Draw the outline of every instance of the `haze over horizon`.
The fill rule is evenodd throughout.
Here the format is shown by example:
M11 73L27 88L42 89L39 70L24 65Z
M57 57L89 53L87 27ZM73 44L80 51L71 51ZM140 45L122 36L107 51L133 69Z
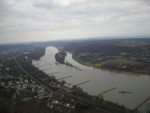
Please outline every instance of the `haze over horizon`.
M150 36L150 0L123 0L125 1L119 0L84 0L0 0L0 43L14 42L39 41L54 40L73 39L81 39L81 37L97 37L130 36Z

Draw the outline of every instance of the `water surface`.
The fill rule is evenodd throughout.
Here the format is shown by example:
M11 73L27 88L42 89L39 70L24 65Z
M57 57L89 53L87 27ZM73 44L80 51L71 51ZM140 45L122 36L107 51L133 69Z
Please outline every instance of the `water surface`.
M53 75L57 78L59 78L67 76L73 76L65 79L65 81L71 84L77 84L85 81L90 80L90 82L80 85L80 87L84 89L83 90L89 94L94 95L98 95L101 93L114 87L116 87L116 89L104 94L103 96L105 100L108 100L125 106L132 109L140 103L145 99L150 96L150 76L146 75L138 75L126 73L122 73L112 72L104 70L99 69L95 69L91 67L85 66L79 63L72 59L72 54L68 52L65 61L69 62L75 66L79 67L79 69L73 67L69 67L61 64L56 64L55 57L54 57L58 50L57 48L51 46L46 48L45 55L41 57L39 61L33 61L33 64L38 67L50 76ZM133 93L131 94L122 94L118 92L120 91L128 91Z

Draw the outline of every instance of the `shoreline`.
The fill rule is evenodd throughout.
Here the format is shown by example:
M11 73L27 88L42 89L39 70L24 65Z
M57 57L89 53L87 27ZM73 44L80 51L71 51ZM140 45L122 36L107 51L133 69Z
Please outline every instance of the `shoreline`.
M133 74L137 76L146 76L144 75L150 76L150 74L148 73L143 73L135 72L125 71L121 71L116 69L102 68L101 69L101 64L99 64L98 65L98 67L93 66L96 65L97 65L97 64L93 64L83 61L75 56L73 55L72 54L72 59L79 63L80 64L85 65L83 66L93 67L95 69L100 69L106 71L104 70L111 72L122 73L126 73L132 75Z
M98 70L98 69L104 70L104 71L110 71L111 72L112 71L112 72L115 72L115 73L118 72L118 73L128 73L128 74L134 74L135 75L136 74L137 76L141 76L141 74L137 73L126 72L126 71L107 70L109 69L95 68L96 69ZM116 102L110 101L110 100L106 100L104 99L106 102L109 102L121 106L122 104L120 104ZM83 63L83 64L79 62L73 58L73 55L72 55L72 59L76 61L79 63L86 66L88 66L92 68L92 66L86 65L86 63L85 64ZM130 107L124 106L126 108L131 110L134 110L132 108L129 108ZM95 95L87 94L90 95L91 97L95 97ZM66 64L64 64L65 66ZM47 73L45 73L46 75ZM82 88L80 87L82 89ZM84 92L86 92L84 91ZM72 54L72 53L71 53ZM94 68L94 67L93 67ZM49 75L48 75L49 76ZM68 82L67 83L68 83Z
M103 96L99 97L95 95L90 94L85 91L83 91L85 90L80 87L76 86L75 85L76 89L82 89L80 91L85 94L86 94L92 98L93 99L97 99L101 100L102 99L104 103L109 104L111 106L115 106L119 108L117 109L122 108L128 110L130 112L135 111L131 108L128 108L127 106L120 104L119 103L104 99ZM31 63L32 66L36 67L38 71L42 71L47 77L55 79L58 83L59 81L59 79L55 78L55 75L54 78L52 76L54 75L50 76L46 73L39 69L40 68L35 65L36 64ZM70 84L71 85L73 85L65 81L65 83L69 85ZM33 59L32 58L32 60L33 60ZM36 60L35 59L35 61L36 61Z

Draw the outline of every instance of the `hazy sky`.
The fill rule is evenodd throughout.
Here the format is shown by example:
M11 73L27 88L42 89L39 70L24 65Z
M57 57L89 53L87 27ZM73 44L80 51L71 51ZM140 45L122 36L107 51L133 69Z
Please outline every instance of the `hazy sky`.
M49 40L63 39L67 39L87 37L92 37L115 36L119 36L150 35L150 0L0 0L0 42L23 41Z

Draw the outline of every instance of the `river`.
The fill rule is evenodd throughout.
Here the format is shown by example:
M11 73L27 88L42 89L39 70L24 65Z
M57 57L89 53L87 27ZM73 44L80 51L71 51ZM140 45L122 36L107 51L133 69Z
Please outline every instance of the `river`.
M50 76L52 75L56 77L57 79L63 77L67 76L71 76L73 77L66 78L65 81L71 84L76 84L89 80L90 82L83 84L79 86L86 92L91 95L98 95L103 92L110 89L115 87L116 89L110 91L104 94L103 96L105 100L108 100L118 104L126 106L128 108L132 109L134 108L145 99L150 96L150 76L146 75L140 75L128 73L120 73L103 70L99 69L95 69L91 67L85 66L79 63L72 59L72 54L68 52L66 57L65 60L66 61L80 68L71 67L61 64L56 64L55 55L58 51L59 50L55 47L50 46L46 48L45 55L41 57L39 61L33 61L32 63L41 70L42 70L47 74ZM128 93L124 94L118 92L121 91L127 91L132 93Z

